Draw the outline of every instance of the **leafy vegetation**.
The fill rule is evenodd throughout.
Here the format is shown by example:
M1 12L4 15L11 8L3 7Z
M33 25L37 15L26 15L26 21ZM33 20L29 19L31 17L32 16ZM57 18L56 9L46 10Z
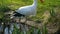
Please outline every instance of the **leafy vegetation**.
M57 16L56 15L54 9L52 8L50 12L50 15L53 17Z
M42 28L42 32L41 29L37 28L37 33L38 34L48 34L48 31L45 24ZM13 34L25 34L23 32L16 27L16 25L14 25L14 27ZM36 32L34 32L35 27L34 29L33 25L27 32L26 30L26 34L35 34Z
M48 34L48 31L46 25L43 25L42 30L42 34Z
M14 25L14 29L12 33L13 34L23 34L23 32L22 32L17 28L15 24Z

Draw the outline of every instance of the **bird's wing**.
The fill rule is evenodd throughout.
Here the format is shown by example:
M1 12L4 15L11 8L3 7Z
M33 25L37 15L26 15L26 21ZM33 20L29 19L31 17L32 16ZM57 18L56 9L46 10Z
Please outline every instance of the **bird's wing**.
M32 11L32 7L30 6L25 6L20 8L16 11L19 13L26 15L26 14L31 12Z

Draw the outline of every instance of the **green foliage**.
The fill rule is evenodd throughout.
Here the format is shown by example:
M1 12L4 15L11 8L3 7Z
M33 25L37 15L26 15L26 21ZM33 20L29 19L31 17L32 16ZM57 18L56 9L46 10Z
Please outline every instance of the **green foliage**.
M39 29L38 28L38 33L36 34L41 34L41 30Z
M1 18L0 18L2 21L2 22L6 23L11 21L9 20L11 20L9 16L5 15L2 14Z
M56 15L54 9L52 8L50 12L51 17L55 17Z
M56 19L56 13L53 8L52 8L50 12L50 19L49 17L48 22L54 23Z
M39 30L37 27L37 34L48 34L48 30L47 29L45 24L42 29L42 32L40 28ZM17 28L15 24L14 27L13 34L25 34ZM26 34L34 34L35 32L34 31L34 27L31 27L27 32L26 30Z
M32 26L27 32L27 34L34 34L34 27Z
M48 31L46 25L43 25L42 30L42 34L48 34Z
M7 6L3 5L1 6L0 7L0 12L6 12L10 10L11 9Z
M0 18L1 20L4 15L4 12L0 12Z
M3 1L5 0L0 0L0 12L5 12L10 10L10 9L7 4L8 1L7 0Z
M16 26L14 23L14 29L12 34L22 34L22 32L20 32L20 31Z

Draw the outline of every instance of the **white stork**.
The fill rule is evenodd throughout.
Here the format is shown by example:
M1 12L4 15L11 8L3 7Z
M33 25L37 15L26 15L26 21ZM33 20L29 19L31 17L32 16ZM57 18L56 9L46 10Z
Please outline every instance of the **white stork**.
M25 6L21 7L17 10L16 11L14 14L15 18L17 15L19 17L23 16L24 17L31 16L35 16L36 14L37 4L37 0L33 0L33 4L28 6ZM40 0L41 2L43 1L41 0Z

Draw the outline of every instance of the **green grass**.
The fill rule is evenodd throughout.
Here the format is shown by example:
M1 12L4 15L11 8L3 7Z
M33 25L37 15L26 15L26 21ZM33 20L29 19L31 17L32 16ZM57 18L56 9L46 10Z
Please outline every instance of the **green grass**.
M38 0L37 0L38 2L38 7L37 5L38 9L37 7L37 13L36 17L33 17L33 19L41 19L43 14L46 10L50 10L51 7L58 7L56 6L60 7L60 0L45 0L44 3L42 3ZM33 0L0 0L0 6L3 5L8 6L11 10L15 10L19 8L20 7L30 5L33 3ZM1 8L0 7L0 9L1 9Z

